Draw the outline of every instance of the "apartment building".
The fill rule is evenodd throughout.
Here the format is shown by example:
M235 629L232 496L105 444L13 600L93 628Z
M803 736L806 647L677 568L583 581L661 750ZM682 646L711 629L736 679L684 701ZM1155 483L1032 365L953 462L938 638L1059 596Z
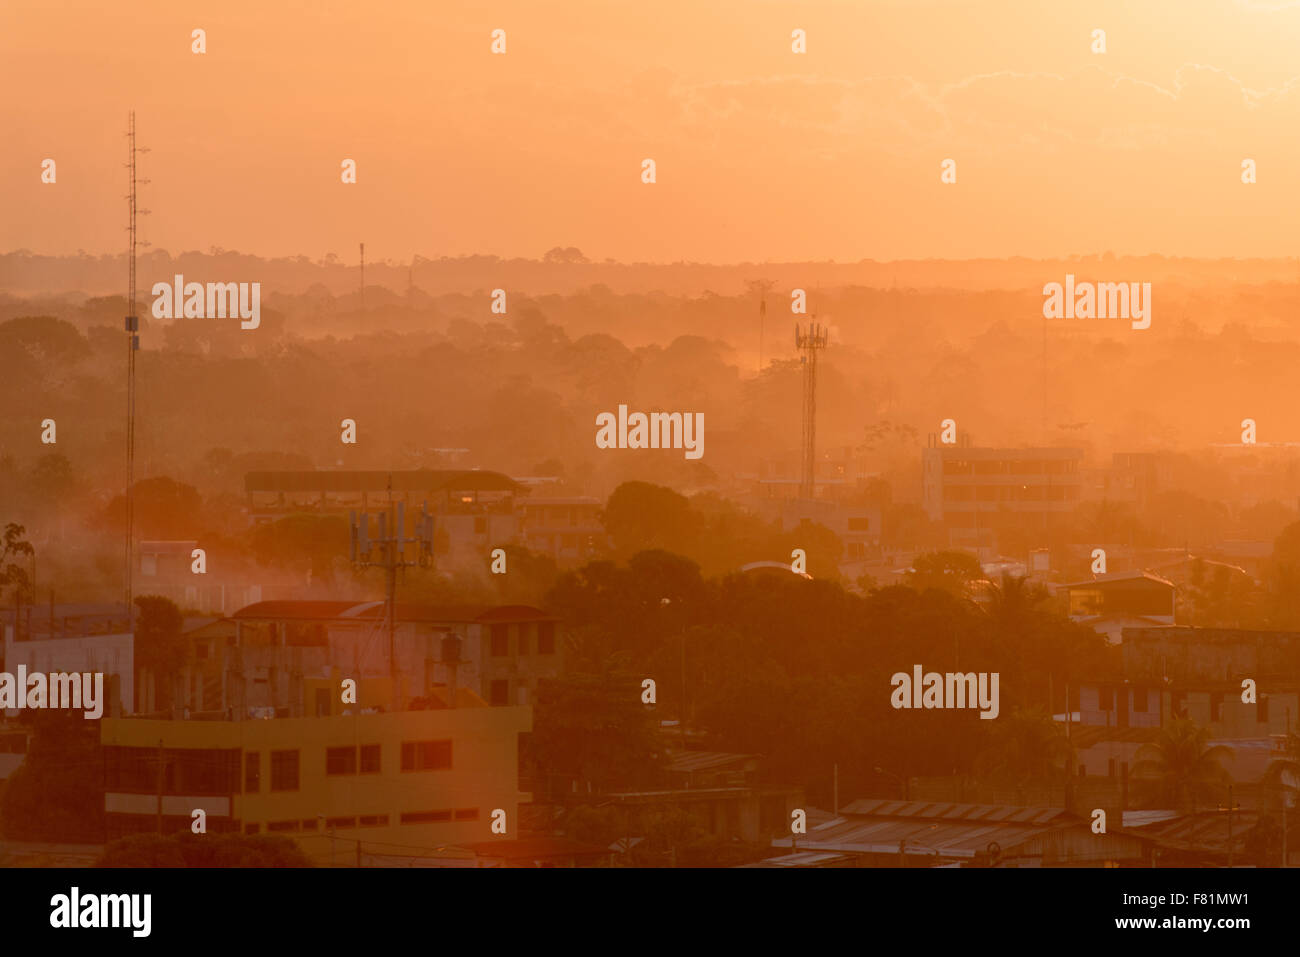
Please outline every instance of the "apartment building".
M191 830L198 809L204 812L207 833L282 834L292 838L318 863L350 864L364 852L413 858L435 856L448 846L518 837L518 805L532 798L518 789L518 736L533 728L530 707L489 707L480 701L470 706L341 716L227 721L189 720L104 719L100 738L105 750L105 808L108 839L143 832ZM494 812L504 812L505 834L492 831Z
M967 537L1008 524L1046 528L1054 517L1068 513L1082 501L1083 478L1080 472L1083 451L1075 448L1039 448L1005 449L936 444L922 450L923 486L922 504L931 520L944 522L956 538Z

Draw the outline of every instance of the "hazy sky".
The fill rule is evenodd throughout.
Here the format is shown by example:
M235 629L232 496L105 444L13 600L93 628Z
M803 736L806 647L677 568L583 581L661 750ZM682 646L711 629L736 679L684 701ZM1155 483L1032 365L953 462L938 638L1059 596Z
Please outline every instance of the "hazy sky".
M124 246L126 117L134 107L143 146L145 238L173 252L217 246L263 255L354 256L360 239L372 260L477 253L537 257L554 245L579 246L591 259L714 261L1061 255L1104 251L1211 256L1295 256L1300 188L1300 3L1238 0L800 0L624 0L232 2L4 0L0 13L0 250L119 252ZM1257 160L1259 184L1241 184L1241 161ZM358 184L339 182L343 158L358 162ZM957 185L939 183L944 158L957 160ZM57 185L39 182L44 158L57 160ZM207 30L207 54L191 53L191 30ZM641 160L658 163L658 183L641 184ZM490 53L492 29L506 30L507 54ZM807 30L807 54L791 53L793 29ZM1105 29L1108 53L1091 53L1092 30Z

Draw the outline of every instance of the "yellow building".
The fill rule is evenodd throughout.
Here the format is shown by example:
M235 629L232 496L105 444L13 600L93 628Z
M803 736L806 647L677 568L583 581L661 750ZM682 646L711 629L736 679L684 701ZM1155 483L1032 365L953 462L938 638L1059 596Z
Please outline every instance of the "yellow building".
M103 719L100 734L106 757L105 810L109 838L144 832L167 831L190 829L197 809L205 811L207 833L283 834L296 840L307 854L323 864L352 865L362 854L395 857L438 856L449 845L518 837L518 804L532 798L518 789L518 735L532 729L531 707L489 707L462 689L454 709L236 721ZM505 811L505 835L493 834L493 811Z

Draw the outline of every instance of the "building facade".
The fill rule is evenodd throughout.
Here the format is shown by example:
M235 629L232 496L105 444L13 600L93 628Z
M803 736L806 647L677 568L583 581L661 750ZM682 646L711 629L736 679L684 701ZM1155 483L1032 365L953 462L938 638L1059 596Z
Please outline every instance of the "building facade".
M923 491L922 503L930 520L943 522L957 539L1010 524L1046 529L1054 518L1068 513L1082 501L1083 479L1080 472L1083 451L1073 448L1040 448L1004 449L935 445L922 450Z
M410 857L436 855L446 846L517 836L518 805L532 797L518 789L518 735L532 730L531 708L493 708L480 706L328 717L232 721L105 719L100 728L105 754L105 814L109 840L134 833L191 830L197 809L204 812L207 833L281 834L293 838L316 862L350 864L358 854L375 852ZM504 834L493 833L492 822L495 812L504 811Z

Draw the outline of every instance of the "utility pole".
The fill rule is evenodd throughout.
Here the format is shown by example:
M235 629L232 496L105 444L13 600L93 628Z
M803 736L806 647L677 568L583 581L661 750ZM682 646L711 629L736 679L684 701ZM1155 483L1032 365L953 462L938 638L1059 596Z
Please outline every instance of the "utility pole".
M390 503L387 512L379 512L377 516L378 537L371 539L369 514L350 511L350 559L356 567L380 566L384 568L386 577L385 624L388 634L388 651L394 710L403 710L403 704L395 641L396 627L395 603L398 570L409 566L430 567L433 562L433 516L427 512L427 503L416 521L414 537L405 537L405 502ZM409 544L417 545L416 561L406 561L404 548Z
M759 328L757 372L761 374L764 367L763 357L764 349L765 318L767 313L766 302L766 294L775 285L775 280L762 279L750 281L746 284L750 292L757 291L760 297L759 314Z
M1232 785L1228 784L1228 804L1227 808L1228 818L1228 859L1227 864L1228 868L1233 868L1233 830L1232 813L1237 807L1234 803L1232 794L1233 790Z
M688 699L686 677L686 657L685 653L686 639L685 626L680 631L681 646L680 651L682 696L681 705L680 726L683 752L687 750L687 703Z
M137 178L137 154L150 151L136 146L135 112L130 111L128 124L128 162L129 178L128 211L129 253L128 314L125 320L125 330L128 335L126 431L126 477L125 584L125 597L128 626L133 625L133 528L135 407L136 403L135 374L135 355L139 348L139 321L136 310L136 245L149 245L137 239L137 215L148 215L148 211L137 208L137 186L150 181Z
M1231 785L1229 785L1228 820L1228 868L1231 869L1233 865L1233 843L1232 820L1232 792Z
M1284 784L1281 798L1282 808L1282 856L1281 867L1285 869L1288 865L1287 846L1287 819L1289 807L1293 801L1293 795L1289 794ZM1286 732L1289 739L1290 733L1290 715L1289 708L1286 708Z
M160 837L163 833L163 802L165 761L163 743L161 738L158 743L157 762L157 793L156 822L157 832Z

